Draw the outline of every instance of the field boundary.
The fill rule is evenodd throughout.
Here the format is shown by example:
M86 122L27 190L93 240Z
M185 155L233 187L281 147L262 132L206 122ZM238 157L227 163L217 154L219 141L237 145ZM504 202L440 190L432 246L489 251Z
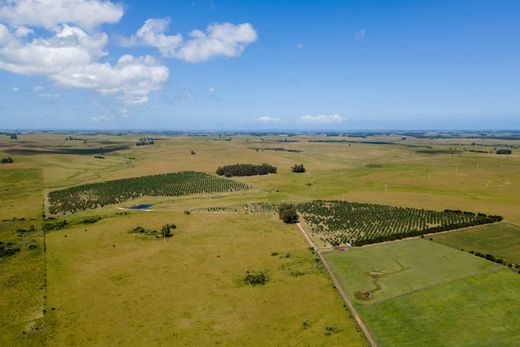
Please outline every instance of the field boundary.
M370 332L368 328L354 307L350 299L344 290L341 284L330 266L326 260L321 253L318 247L314 243L308 234L298 221L297 226L302 233L309 244L312 248L318 255L321 261L325 267L329 275L333 282L335 287L342 298L348 307L358 325L364 333L365 337L369 343L373 347L378 347Z

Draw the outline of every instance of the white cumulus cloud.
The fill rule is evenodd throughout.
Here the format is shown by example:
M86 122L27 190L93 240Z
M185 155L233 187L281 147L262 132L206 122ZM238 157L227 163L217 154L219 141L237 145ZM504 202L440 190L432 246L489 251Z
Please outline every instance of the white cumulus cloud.
M169 76L169 68L151 56L138 57L128 54L123 55L114 63L107 50L109 38L107 34L101 30L101 25L117 23L124 14L123 6L108 0L0 0L0 69L19 74L45 76L60 87L90 89L103 94L112 94L130 104L143 104L149 101L149 94L161 88ZM248 44L256 40L257 35L251 24L216 23L209 25L205 31L193 30L185 40L181 34L167 34L170 19L150 18L132 37L121 40L124 46L144 45L156 48L163 57L180 59L189 62L201 62L217 56L234 57L240 55ZM41 95L49 96L53 94L34 90ZM210 87L207 93L214 93L216 88Z
M115 4L109 1L89 0L4 0L0 2L0 21L9 23L15 26L40 27L50 29L62 24L73 24L87 30L91 30L104 23L115 23L119 21L123 14L123 5Z
M240 55L248 44L256 41L257 37L256 31L250 23L237 24L227 23L217 23L211 24L207 27L206 31L194 30L190 33L188 39L184 40L181 34L168 35L166 34L170 21L169 19L153 18L147 20L137 33L130 38L121 40L122 46L142 45L146 45L157 48L163 57L175 58L194 63L205 61L218 56L231 57L235 57Z
M338 114L333 114L327 115L324 114L320 115L307 115L300 118L300 121L304 123L313 124L336 124L341 123L345 121L345 118L341 116Z
M4 34L3 45L0 46L0 68L16 73L25 74L30 74L47 75L56 73L67 67L83 64L87 64L97 60L101 57L106 55L104 48L108 40L107 35L103 33L89 35L79 28L66 25L56 30L53 36L46 38L35 38L29 41L24 41L17 38L8 30ZM2 33L0 35L0 42L2 42ZM0 25L0 33L3 31Z
M157 63L152 56L136 57L129 55L123 55L114 66L108 63L96 63L74 66L69 67L50 77L60 85L66 87L82 88L93 89L103 94L107 94L122 93L126 95L128 103L137 104L148 102L148 94L155 90L159 89L168 78L169 74L168 68Z

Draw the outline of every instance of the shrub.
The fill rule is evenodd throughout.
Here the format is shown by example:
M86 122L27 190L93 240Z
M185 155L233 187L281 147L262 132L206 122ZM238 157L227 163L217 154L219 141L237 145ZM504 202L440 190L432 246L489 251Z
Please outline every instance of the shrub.
M95 223L103 218L99 216L95 216L93 217L88 217L82 220L81 223L86 224L91 224Z
M306 170L303 165L304 164L295 164L292 168L292 172L297 173L304 173Z
M68 222L65 220L59 220L57 221L51 222L47 222L43 223L42 228L43 231L46 232L54 230L59 230L64 228L68 226Z
M11 157L8 157L0 159L0 161L2 164L6 164L13 163L14 161Z
M243 278L244 283L255 286L258 285L265 285L269 280L269 279L266 273L261 271L259 272L247 271L245 276Z
M20 251L20 249L15 243L11 242L9 242L5 243L0 241L0 258L9 257L14 255Z
M296 208L293 205L289 204L281 204L279 207L279 218L285 223L291 224L299 222L298 221L298 216Z
M508 149L500 149L496 151L496 154L507 155L512 154L512 150Z

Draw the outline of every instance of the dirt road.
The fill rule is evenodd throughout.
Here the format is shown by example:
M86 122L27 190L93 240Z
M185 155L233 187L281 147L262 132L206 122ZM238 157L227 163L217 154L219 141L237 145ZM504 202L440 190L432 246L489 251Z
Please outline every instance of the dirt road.
M314 243L308 234L305 230L300 223L297 223L298 228L303 234L309 244L314 250L318 255L328 272L330 277L339 293L348 307L350 311L365 335L367 340L372 347L377 347L376 343L367 327L355 309L350 299L343 289L338 279L330 266L326 260L323 256L319 249Z

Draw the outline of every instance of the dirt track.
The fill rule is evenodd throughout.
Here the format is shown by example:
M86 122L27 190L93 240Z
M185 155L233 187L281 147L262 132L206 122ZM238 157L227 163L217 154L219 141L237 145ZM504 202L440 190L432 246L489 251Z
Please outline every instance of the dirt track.
M372 347L377 347L376 343L367 327L355 309L350 299L343 289L338 279L330 266L326 260L323 256L319 249L314 243L308 234L305 230L300 223L297 223L298 228L303 234L309 244L314 250L318 255L328 272L336 288L346 304L358 324L362 330L367 340Z

